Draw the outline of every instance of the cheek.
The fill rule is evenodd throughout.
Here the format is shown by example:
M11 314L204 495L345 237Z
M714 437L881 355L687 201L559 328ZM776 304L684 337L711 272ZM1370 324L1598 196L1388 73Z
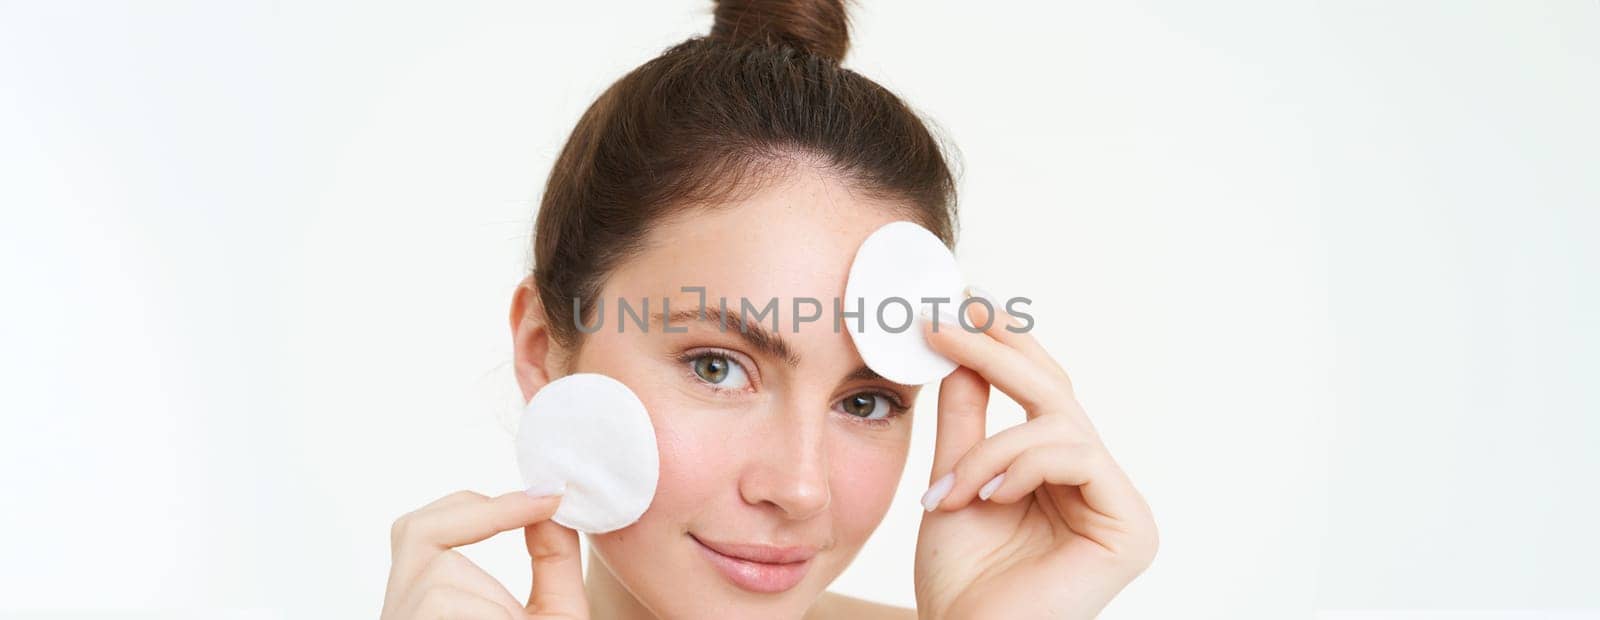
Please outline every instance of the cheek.
M666 371L656 359L661 353L641 347L638 341L624 338L607 330L591 335L592 341L584 350L584 371L600 372L620 379L632 389L644 405L655 430L659 459L659 473L657 489L650 506L635 526L682 525L726 477L731 457L725 452L706 447L725 445L727 429L709 424L705 416L696 416L692 403L686 403L676 382L680 379Z
M656 434L660 463L657 490L649 507L636 523L620 530L591 537L591 542L625 584L676 584L673 576L650 572L653 566L681 564L693 548L685 534L699 521L715 517L719 499L733 487L736 458L730 452L711 448L734 438L717 436L717 428L705 428L677 402L670 398L663 398L643 381L636 390L652 419Z
M644 385L637 391L653 421L659 454L659 476L656 494L642 519L660 527L684 530L701 514L714 512L729 501L729 495L737 492L736 482L743 456L739 448L739 429L714 412L700 411L693 402L687 402L669 385Z
M720 491L731 488L736 469L736 451L716 448L734 439L726 430L665 407L670 405L658 405L653 414L656 423L658 447L660 454L660 474L656 499L661 504L662 512L670 512L681 520L688 520L693 508L711 505L711 499Z
M864 439L854 430L839 430L831 448L830 461L830 488L835 524L840 534L863 541L879 523L890 505L902 474L909 446L909 435L899 435L889 438L875 437Z

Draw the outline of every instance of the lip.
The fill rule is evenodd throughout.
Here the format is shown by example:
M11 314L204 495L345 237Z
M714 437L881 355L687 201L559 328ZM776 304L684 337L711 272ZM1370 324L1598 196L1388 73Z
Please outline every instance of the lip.
M706 541L689 534L710 562L733 584L748 591L760 593L775 593L785 591L797 585L809 570L811 558L816 554L815 548L799 546L779 547L764 545L740 544Z

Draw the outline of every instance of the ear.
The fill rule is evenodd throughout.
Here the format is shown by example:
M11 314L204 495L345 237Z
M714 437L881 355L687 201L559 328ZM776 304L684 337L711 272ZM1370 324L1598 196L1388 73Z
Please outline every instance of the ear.
M564 374L559 347L553 340L535 281L531 275L520 282L514 292L509 318L513 338L514 354L514 372L525 404L543 386Z

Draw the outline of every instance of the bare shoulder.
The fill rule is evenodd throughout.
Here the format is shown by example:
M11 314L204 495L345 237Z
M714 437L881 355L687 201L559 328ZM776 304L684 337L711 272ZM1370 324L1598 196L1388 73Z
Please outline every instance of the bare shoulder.
M913 609L878 603L830 592L825 592L820 595L811 611L806 617L813 620L820 620L828 618L846 618L868 620L913 620L918 616Z

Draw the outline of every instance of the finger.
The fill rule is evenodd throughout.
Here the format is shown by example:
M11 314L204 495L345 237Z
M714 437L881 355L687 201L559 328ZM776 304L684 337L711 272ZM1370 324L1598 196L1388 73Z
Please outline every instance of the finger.
M488 497L478 492L467 490L461 490L449 494L431 502L403 516L394 523L391 530L391 551L392 565L410 550L401 547L408 543L409 530L413 528L411 523L402 523L412 519L417 514L434 511L440 509L480 501L487 501Z
M525 609L531 613L556 617L588 617L588 609L583 580L579 540L577 532L548 519L525 527L525 541L532 565L532 586Z
M561 495L548 495L535 498L522 491L513 491L494 497L441 507L417 513L411 529L411 538L441 549L476 543L498 533L522 527L534 522L548 519L558 507L561 500Z
M1066 396L1057 408L1077 417L1085 427L1093 429L1093 424L1077 404L1075 392L1070 376L1060 364L1029 331L1013 331L1008 325L1020 330L1023 324L1007 313L996 298L976 287L968 287L969 298L958 305L958 309L965 309L965 317L973 329L977 329L999 342L1018 351L1048 374ZM996 318L990 322L991 309Z
M416 579L414 588L426 589L432 586L447 586L456 588L497 604L510 615L522 615L523 607L505 588L502 584L456 550L451 549L435 556Z
M516 617L496 603L457 588L445 585L439 585L428 589L419 596L417 603L409 617L423 619L511 619Z
M930 484L951 470L957 461L986 436L986 413L990 391L990 384L970 368L959 367L941 382L939 389L935 449L930 476Z
M1054 442L1063 443L1072 440L1075 433L1070 429L1070 420L1063 416L1047 416L1028 421L1003 430L974 444L952 464L954 480L949 491L934 508L944 510L957 510L978 498L979 491L995 477L1003 473L1016 458L1030 448Z
M1009 346L1018 350L1037 363L1065 372L1057 362L1031 333L1031 326L1026 326L1006 311L998 299L978 287L968 287L968 299L960 302L957 308L966 310L966 317L972 327Z
M933 318L922 321L924 335L931 348L960 365L976 370L984 379L1022 405L1030 418L1050 412L1052 405L1062 402L1070 394L1065 389L1065 383L1051 372L1035 363L1019 351L980 332L970 332L957 325L953 315L940 315L936 332Z
M461 490L449 494L438 499L418 509L417 512L438 508L459 505L475 501L488 500L488 497L480 493L469 490Z
M393 561L397 571L410 571L419 568L425 561L444 549L475 543L496 534L550 518L560 503L560 494L534 498L521 491L515 491L492 498L472 499L415 511L398 519L392 528Z
M1077 487L1088 507L1115 521L1130 521L1144 509L1143 499L1107 451L1097 443L1082 442L1043 443L1027 448L1007 465L1000 483L993 487L987 501L1008 504L1022 499L1046 483Z

